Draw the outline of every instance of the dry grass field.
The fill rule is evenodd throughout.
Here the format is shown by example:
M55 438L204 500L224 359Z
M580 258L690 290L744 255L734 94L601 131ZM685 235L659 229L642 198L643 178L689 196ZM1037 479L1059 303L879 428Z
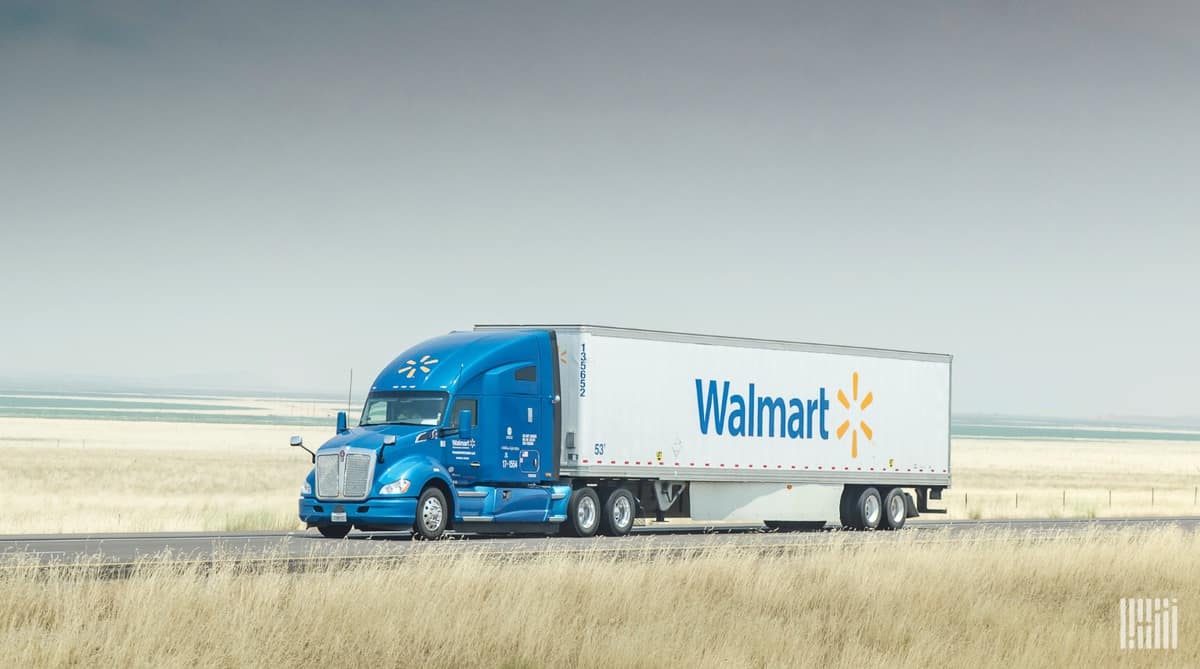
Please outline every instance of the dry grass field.
M953 488L947 491L942 505L949 509L951 518L1163 516L1200 514L1197 493L1200 482L1200 442L1138 441L1032 441L977 439L954 439L952 445Z
M333 433L332 422L328 430L287 426L0 418L0 503L6 511L0 533L46 533L297 529L296 498L311 464L306 453L288 446L289 435L299 432L318 444Z
M299 432L313 447L332 434L332 421L329 428L201 423L170 423L24 418L0 418L0 508L6 509L0 533L295 529L295 502L302 480L311 466L306 453L286 446L289 435ZM1200 442L1094 441L1041 441L954 439L952 454L953 487L943 502L951 518L1087 517L1200 514L1195 491L1200 482Z
M371 562L327 567L300 574L222 565L210 573L193 566L147 562L128 580L101 580L79 571L45 571L11 560L0 570L0 643L6 666L238 667L341 666L392 667L785 667L927 667L1200 666L1200 644L1189 621L1200 598L1200 537L1177 530L1049 536L984 533L966 539L933 532L878 535L870 541L849 541L844 533L825 535L818 543L773 556L713 545L698 554L657 554L640 561L619 560L591 550L513 560L456 549L457 541L429 545L398 566ZM1119 599L1145 596L1176 597L1183 620L1178 650L1119 651Z

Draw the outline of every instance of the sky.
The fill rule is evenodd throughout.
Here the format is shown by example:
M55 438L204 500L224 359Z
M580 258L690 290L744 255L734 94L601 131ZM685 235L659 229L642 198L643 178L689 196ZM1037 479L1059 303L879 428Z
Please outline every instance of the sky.
M953 353L954 411L1072 416L1198 416L1200 189L1200 4L1138 2L644 3L64 3L0 1L0 386L62 389L213 388L344 395L353 368L358 392L397 353L422 339L478 323L584 323Z

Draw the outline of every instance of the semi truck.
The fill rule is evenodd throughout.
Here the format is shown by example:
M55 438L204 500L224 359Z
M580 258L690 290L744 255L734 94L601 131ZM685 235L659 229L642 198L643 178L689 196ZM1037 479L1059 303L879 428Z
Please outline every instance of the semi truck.
M290 443L310 453L313 468L302 485L298 517L326 537L343 538L351 531L411 530L414 538L437 539L449 530L476 533L558 533L576 537L628 535L638 518L751 522L782 530L834 526L862 530L899 530L950 486L951 355L583 325L480 325L427 340L400 353L373 380L355 427L339 412L334 436L312 452L298 435Z

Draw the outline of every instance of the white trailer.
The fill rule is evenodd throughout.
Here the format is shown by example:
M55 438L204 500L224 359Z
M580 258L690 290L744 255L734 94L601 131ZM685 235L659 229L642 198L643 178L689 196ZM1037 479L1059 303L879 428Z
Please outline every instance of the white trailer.
M779 528L831 524L860 528L897 529L950 486L951 355L579 325L480 326L475 329L542 328L555 332L561 385L560 477L600 488L618 486L633 490L645 514L691 517L696 520L762 522Z

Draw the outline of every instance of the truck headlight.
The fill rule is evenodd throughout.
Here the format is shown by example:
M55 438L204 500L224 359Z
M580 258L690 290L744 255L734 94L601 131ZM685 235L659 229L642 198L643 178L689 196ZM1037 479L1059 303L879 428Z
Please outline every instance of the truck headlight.
M312 494L312 486L306 481L302 486L301 495L307 496Z
M410 486L410 481L402 478L392 483L382 486L380 490L380 494L385 495L398 495L406 493Z

